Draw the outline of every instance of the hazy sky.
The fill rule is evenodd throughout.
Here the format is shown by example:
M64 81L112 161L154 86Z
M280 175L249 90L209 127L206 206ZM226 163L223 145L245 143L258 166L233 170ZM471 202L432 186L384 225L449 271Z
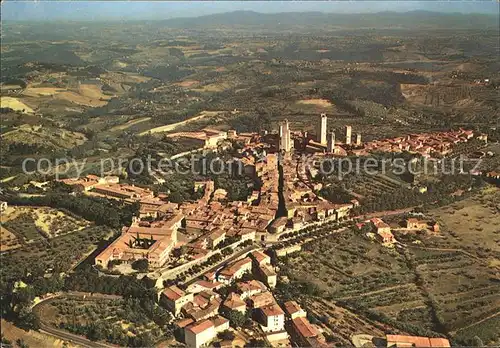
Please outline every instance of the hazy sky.
M1 10L2 20L39 20L62 19L71 20L114 19L164 19L176 17L188 17L240 10L249 10L268 13L279 12L292 12L314 11L344 13L359 13L389 11L402 11L423 10L444 12L481 13L489 13L498 15L499 4L496 0L472 1L396 1L328 1L324 2L312 1L293 2L289 1L190 1L180 2L138 1L28 1L3 0Z

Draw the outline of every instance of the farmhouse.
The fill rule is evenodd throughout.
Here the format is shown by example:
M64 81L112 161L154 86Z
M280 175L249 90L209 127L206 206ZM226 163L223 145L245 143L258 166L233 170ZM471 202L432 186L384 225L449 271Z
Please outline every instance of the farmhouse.
M406 222L406 227L409 229L413 229L422 230L427 229L428 225L426 221L422 221L415 218L408 218Z

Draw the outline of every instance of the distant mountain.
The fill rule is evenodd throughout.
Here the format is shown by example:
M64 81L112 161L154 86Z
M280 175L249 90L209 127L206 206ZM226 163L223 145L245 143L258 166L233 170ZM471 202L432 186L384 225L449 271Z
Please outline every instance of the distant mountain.
M368 28L405 28L409 29L418 28L453 29L498 29L498 16L481 14L444 13L424 11L367 13L359 14L345 14L314 12L305 12L261 13L250 11L237 11L232 12L185 18L174 18L161 22L168 27L189 29L214 28L243 28L247 27L277 30L302 27L312 29L328 29L343 28L347 29Z

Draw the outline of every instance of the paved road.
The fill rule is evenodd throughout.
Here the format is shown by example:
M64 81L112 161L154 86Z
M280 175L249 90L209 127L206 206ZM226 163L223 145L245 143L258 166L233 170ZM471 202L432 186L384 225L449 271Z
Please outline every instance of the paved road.
M54 336L64 341L69 341L83 347L88 347L95 348L93 347L104 348L114 348L118 346L108 344L101 342L96 342L89 340L84 337L74 334L68 332L64 330L58 329L44 323L40 319L40 332ZM77 298L81 298L81 293L74 292L76 293L62 293L55 296L50 297L43 299L32 308L34 308L45 302L51 301L61 297ZM93 294L90 296L86 296L85 300L91 300L104 299L108 300L123 297L115 295L97 294Z
M91 341L81 336L75 335L63 330L57 329L42 323L40 323L40 332L54 336L62 340L71 342L76 344L80 346L92 348L96 347L101 348L114 348L117 346L109 345L104 343Z

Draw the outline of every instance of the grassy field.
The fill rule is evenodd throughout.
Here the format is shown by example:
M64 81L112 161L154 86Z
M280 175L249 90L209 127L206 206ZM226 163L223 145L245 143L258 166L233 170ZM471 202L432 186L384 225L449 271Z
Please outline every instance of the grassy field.
M34 113L34 111L32 108L25 104L23 102L16 98L10 97L1 97L1 99L0 103L2 108L10 108L16 111L22 111L26 113Z

